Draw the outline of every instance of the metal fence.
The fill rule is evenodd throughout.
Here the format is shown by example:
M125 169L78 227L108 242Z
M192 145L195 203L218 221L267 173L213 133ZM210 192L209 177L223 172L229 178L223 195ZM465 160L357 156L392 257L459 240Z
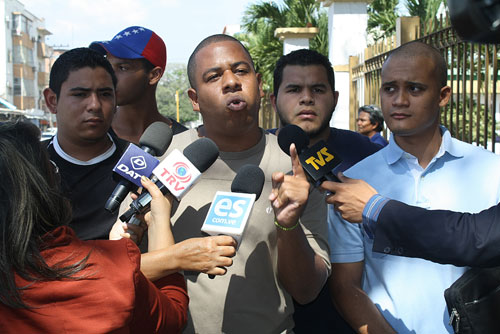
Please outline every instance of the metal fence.
M452 135L458 139L471 143L475 143L495 152L495 147L500 138L497 133L498 127L497 120L500 116L500 94L499 73L500 45L473 44L462 41L451 27L447 18L431 22L426 26L415 26L414 39L431 45L440 50L448 65L448 84L452 90L452 98L441 114L441 123L449 129ZM368 47L362 55L353 58L350 64L351 86L351 100L350 115L351 120L350 125L354 130L354 123L360 103L381 105L379 95L381 67L389 52L397 46L396 37L389 39Z

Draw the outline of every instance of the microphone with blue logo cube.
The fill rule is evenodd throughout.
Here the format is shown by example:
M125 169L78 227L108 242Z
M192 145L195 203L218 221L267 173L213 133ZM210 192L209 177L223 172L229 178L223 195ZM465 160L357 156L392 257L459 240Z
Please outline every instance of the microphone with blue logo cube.
M231 185L231 192L217 191L208 212L201 230L210 235L219 235L221 234L231 236L239 243L244 232L246 224L249 219L254 202L260 197L265 179L264 173L258 166L247 164L240 168Z
M182 197L186 194L199 178L203 172L209 168L217 159L219 155L219 150L215 143L208 138L200 138L184 148L182 153L175 148L164 160L159 163L153 171L153 175L157 178L156 184L160 190L164 195L169 192L180 201ZM152 197L147 191L143 191L139 197L131 202L129 209L119 217L122 222L128 222L134 214L141 214L149 210Z
M173 135L171 128L165 122L154 122L145 130L139 141L141 148L131 143L113 169L113 170L120 178L120 180L105 204L105 209L113 214L117 210L130 191L134 191L141 186L140 179L142 175L149 177L154 169L160 162L152 155L160 156L164 154L171 142Z
M250 216L254 202L257 201L261 194L265 180L265 176L263 172L258 166L246 164L239 169L231 185L231 192L217 191L210 207L209 211L200 230L210 235L227 235L233 237L237 242L238 248ZM216 275L208 275L212 280Z

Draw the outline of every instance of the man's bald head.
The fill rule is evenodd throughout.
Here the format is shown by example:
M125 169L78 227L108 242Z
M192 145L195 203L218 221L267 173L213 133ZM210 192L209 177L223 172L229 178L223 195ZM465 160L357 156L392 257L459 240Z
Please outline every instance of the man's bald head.
M447 65L444 58L439 51L435 48L427 44L417 41L413 41L405 44L391 51L384 63L384 65L393 58L405 58L409 59L413 58L422 57L428 58L434 65L435 72L437 81L441 87L447 86Z
M189 59L187 68L188 76L189 81L192 88L196 89L195 70L196 72L196 56L200 50L209 45L219 42L223 42L228 41L238 43L247 55L249 59L250 63L255 71L255 66L252 58L250 54L244 45L237 39L229 35L221 34L215 34L217 35L212 35L206 38L199 43L191 55Z

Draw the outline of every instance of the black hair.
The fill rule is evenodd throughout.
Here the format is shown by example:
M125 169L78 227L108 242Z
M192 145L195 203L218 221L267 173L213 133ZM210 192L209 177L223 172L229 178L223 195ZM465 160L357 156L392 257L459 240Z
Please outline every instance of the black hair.
M139 59L141 62L142 66L146 73L148 73L152 71L156 66L151 63L150 61L145 58L139 58Z
M395 57L401 57L412 58L419 57L423 56L429 58L433 61L434 67L434 73L435 73L437 82L439 83L441 88L447 86L447 65L445 60L439 50L432 46L428 44L418 41L414 41L404 44L390 52L384 64L388 62L390 58Z
M276 64L273 76L273 94L277 97L279 88L282 82L284 68L288 65L297 65L301 66L320 65L324 67L327 75L328 81L331 87L332 91L335 91L335 80L333 68L328 58L314 50L304 49L300 49L289 53L280 57Z
M78 70L87 67L93 68L100 67L104 68L111 76L114 87L116 88L117 79L112 67L108 60L100 53L89 48L81 47L82 48L77 48L67 51L59 56L53 65L50 74L49 87L56 95L59 99L62 84L68 79L70 72Z
M229 41L238 43L242 47L244 51L248 56L251 66L255 71L255 67L253 61L253 60L249 52L243 44L237 39L229 35L221 34L216 34L208 37L202 40L197 46L189 58L188 63L187 69L189 82L192 88L196 88L196 80L195 76L196 66L196 56L200 50L207 46L218 42Z
M0 282L0 302L9 307L18 308L31 308L22 300L22 293L28 286L16 286L16 274L26 280L33 282L66 279L80 279L73 276L86 267L87 256L82 259L71 264L65 262L50 267L40 253L46 246L47 240L51 238L50 231L60 226L69 224L71 217L71 208L68 200L63 197L60 190L60 184L57 180L53 165L49 160L47 151L40 144L40 132L36 126L28 122L2 122L0 126L0 200Z
M369 119L371 124L373 125L377 124L375 131L378 132L383 131L384 121L383 115L379 107L375 105L366 105L361 107L357 110L359 115L359 112L365 112L369 114Z

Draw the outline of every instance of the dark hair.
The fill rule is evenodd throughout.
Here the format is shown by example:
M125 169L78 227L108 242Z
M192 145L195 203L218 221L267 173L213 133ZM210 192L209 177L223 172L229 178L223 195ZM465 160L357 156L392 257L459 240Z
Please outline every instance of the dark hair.
M98 52L88 48L80 47L82 48L77 48L67 51L59 56L52 66L50 74L49 87L56 95L59 98L61 87L64 82L68 79L70 72L78 70L87 67L93 68L100 67L104 68L111 76L114 87L116 88L117 80L116 76L111 65L104 55L103 55Z
M373 125L377 124L375 131L378 132L383 131L384 121L383 115L379 107L375 105L366 105L361 107L357 110L359 115L359 112L365 112L369 114L369 119L371 124Z
M61 195L58 181L47 153L40 143L40 132L36 126L28 122L2 122L0 126L0 197L0 279L0 302L10 307L19 308L30 308L22 299L22 292L27 286L18 287L15 280L16 274L26 280L34 282L67 278L76 279L72 276L84 268L88 256L73 264L49 266L45 261L40 252L45 247L44 240L50 237L49 232L62 225L68 224L71 219L71 208L68 200Z
M335 79L332 65L327 57L313 50L305 49L302 49L293 51L286 55L281 56L279 60L277 61L273 75L273 94L277 97L279 88L282 82L284 68L288 65L297 65L301 66L320 65L324 67L327 75L328 81L333 91L335 91Z
M388 62L390 58L395 57L407 57L405 58L425 57L429 58L433 61L434 67L434 73L435 73L437 82L441 85L441 88L447 85L447 65L445 60L439 50L432 46L419 41L413 41L408 43L404 44L397 48L391 51L388 56L384 63L384 65Z
M195 76L196 66L196 56L199 51L205 47L214 43L226 41L236 42L242 47L244 51L248 56L251 66L255 71L255 68L252 57L244 45L237 39L229 35L221 34L216 34L208 37L202 40L197 46L189 58L188 63L187 69L189 82L192 88L196 88L196 80Z
M141 62L142 66L146 73L148 73L152 71L156 66L151 63L150 61L145 58L139 58L139 59Z

